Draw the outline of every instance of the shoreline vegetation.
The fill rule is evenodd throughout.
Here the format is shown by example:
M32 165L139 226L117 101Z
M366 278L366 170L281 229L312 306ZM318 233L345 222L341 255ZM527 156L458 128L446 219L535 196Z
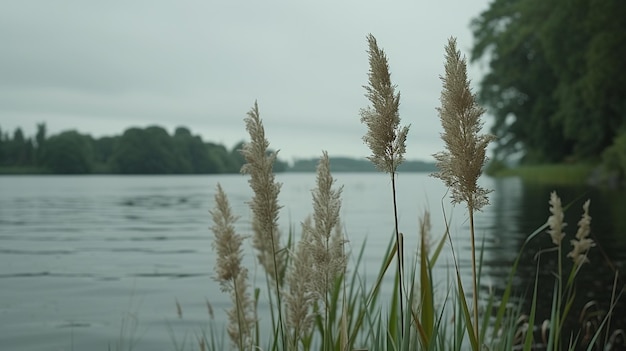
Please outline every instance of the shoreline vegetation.
M560 185L570 185L599 184L593 182L594 177L597 178L594 173L598 172L598 166L590 163L576 163L566 164L561 163L557 164L518 165L500 168L496 170L488 171L487 175L495 178L518 177L527 182Z

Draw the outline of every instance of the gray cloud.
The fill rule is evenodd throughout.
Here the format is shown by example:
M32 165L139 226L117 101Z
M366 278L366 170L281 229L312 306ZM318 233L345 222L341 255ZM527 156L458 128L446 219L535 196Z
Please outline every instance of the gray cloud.
M3 44L0 63L0 126L5 131L21 125L27 133L34 130L35 123L46 122L51 133L72 128L96 136L118 134L128 127L158 124L172 130L175 126L184 125L207 140L232 145L246 137L242 119L257 99L271 144L286 158L318 156L323 148L333 155L366 156L369 152L360 139L365 131L359 121L358 110L367 105L362 86L367 82L366 34L372 32L388 55L394 80L401 92L401 116L403 123L412 125L407 146L407 157L425 159L441 148L439 123L435 109L438 104L444 45L449 35L458 37L460 47L467 52L472 45L468 22L487 7L487 0L446 0L435 2L400 1L396 2L327 1L304 2L282 1L245 2L199 1L118 1L96 2L74 1L4 1L0 7L0 40Z

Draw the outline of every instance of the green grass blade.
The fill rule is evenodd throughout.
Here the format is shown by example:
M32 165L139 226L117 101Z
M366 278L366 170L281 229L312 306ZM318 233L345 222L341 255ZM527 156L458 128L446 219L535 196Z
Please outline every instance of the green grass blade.
M528 328L525 335L523 351L528 351L532 350L533 346L533 332L536 310L537 300L539 269L539 265L537 265L537 269L535 277L535 281L532 301L531 305L531 309L528 322Z

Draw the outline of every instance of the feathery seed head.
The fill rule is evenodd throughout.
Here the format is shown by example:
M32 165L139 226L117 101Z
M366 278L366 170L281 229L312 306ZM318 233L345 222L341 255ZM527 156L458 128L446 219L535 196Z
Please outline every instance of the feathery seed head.
M564 218L564 214L561 203L561 200L556 193L553 191L550 196L550 200L549 200L551 216L550 215L547 221L550 229L547 232L551 237L554 244L558 246L560 245L565 235L563 229L567 224L563 222Z
M327 152L323 150L323 155L320 160L317 167L317 188L312 192L314 211L314 220L316 228L320 231L320 235L329 239L333 229L339 223L339 214L341 206L341 194L344 187L339 187L336 191L332 188L335 181L332 176L330 170L330 165Z
M307 222L303 223L303 231L307 237L307 253L311 255L313 274L311 281L311 289L316 298L325 302L326 295L330 290L336 278L340 276L345 270L346 259L343 250L344 239L340 221L341 195L343 187L333 189L334 180L330 172L328 153L324 151L317 168L317 187L312 192L314 213L313 218L313 223Z
M434 174L434 176L443 180L446 185L452 189L452 203L466 202L468 206L479 211L483 206L489 203L487 195L490 191L477 185L477 181L481 174L486 160L486 148L489 142L495 138L491 135L479 135L483 124L480 117L486 111L477 104L475 96L471 91L466 69L466 59L461 57L460 51L456 49L456 38L450 38L445 49L445 75L441 77L443 88L440 99L441 107L437 109L444 131L441 136L447 150L434 155L440 172Z
M215 236L213 243L213 247L217 255L217 262L215 269L217 275L216 278L220 283L222 290L229 290L232 285L233 280L239 275L242 269L241 264L243 256L241 246L243 238L235 232L234 224L238 218L233 215L227 198L220 184L218 183L215 198L215 209L210 211L213 221L213 225L211 228Z
M291 253L291 265L288 270L286 280L288 290L285 295L285 301L287 320L288 325L292 328L294 341L301 338L307 334L312 325L315 314L313 311L313 303L315 299L311 290L311 280L314 273L312 265L312 258L308 250L311 230L305 229L311 227L311 218L308 216L302 224L303 229L302 236L297 244L296 251Z
M361 122L367 124L368 130L363 139L373 153L367 158L380 170L392 174L396 172L398 165L404 161L405 145L409 127L399 127L400 120L399 113L400 93L395 93L396 85L392 86L387 58L383 50L379 48L375 39L371 34L367 36L369 47L369 85L364 87L366 91L366 96L373 106L360 110Z
M572 251L568 253L568 257L572 258L575 264L578 265L589 262L587 255L588 250L595 245L594 241L588 237L590 233L590 228L591 218L589 214L590 199L583 204L583 214L578 223L578 229L575 237L576 239L570 241L571 245L573 246Z
M278 227L278 219L280 207L277 199L282 185L274 180L273 165L277 154L268 152L269 143L265 137L264 128L260 116L257 102L255 101L254 107L248 112L245 121L246 127L251 139L249 143L245 143L241 152L247 163L242 166L241 172L250 175L249 183L254 193L252 200L249 204L253 214L252 226L253 230L253 246L258 252L258 260L272 279L282 284L282 271L284 273L285 261L280 249L280 233Z
M235 232L234 225L237 219L232 213L228 200L220 184L218 183L215 198L215 208L210 211L214 224L211 228L215 235L213 246L217 253L216 278L219 282L222 291L230 292L233 303L232 307L228 312L229 319L228 332L233 344L242 350L250 335L250 331L254 321L253 306L247 290L248 285L247 278L247 269L242 266L243 253L241 247L243 238ZM212 310L208 304L211 314Z

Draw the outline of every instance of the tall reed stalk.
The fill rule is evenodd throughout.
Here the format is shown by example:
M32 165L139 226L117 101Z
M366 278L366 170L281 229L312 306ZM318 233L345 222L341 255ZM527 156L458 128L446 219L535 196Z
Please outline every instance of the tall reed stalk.
M280 246L280 232L278 226L279 211L278 196L282 185L274 180L273 166L278 153L269 151L269 143L265 136L265 132L256 100L252 108L245 119L246 128L250 136L250 142L245 143L241 152L247 163L242 166L241 172L250 176L249 183L254 193L253 197L249 204L253 214L252 224L253 232L253 246L257 250L259 263L265 269L266 275L273 284L274 292L276 296L276 306L272 306L271 310L278 312L277 331L277 337L281 340L283 345L287 344L282 313L282 288L287 261L286 250L282 250ZM268 291L271 306L272 305L271 292Z
M378 47L376 40L370 33L367 38L368 42L369 66L369 84L364 87L366 91L365 96L371 101L371 107L360 110L361 122L367 124L368 130L363 139L372 151L372 155L367 158L381 171L388 173L391 177L396 243L397 263L397 273L399 277L399 297L401 328L401 334L404 334L404 287L402 234L399 232L396 193L396 175L397 168L404 160L404 154L406 150L405 144L409 126L399 127L400 120L399 113L400 93L395 92L396 86L392 85L387 57L384 51Z
M442 105L437 109L444 131L441 137L445 144L446 151L440 152L434 155L440 172L433 174L439 178L451 189L452 203L465 203L469 213L472 266L473 330L467 332L473 332L479 346L479 331L478 304L479 298L476 255L474 219L475 211L479 211L488 201L487 195L490 191L484 189L477 185L477 181L482 172L486 159L486 147L494 137L490 135L479 135L483 123L480 118L486 110L477 104L476 99L470 88L466 70L466 59L461 57L460 51L456 49L456 38L450 38L445 49L445 73L441 78L443 85L440 100Z

